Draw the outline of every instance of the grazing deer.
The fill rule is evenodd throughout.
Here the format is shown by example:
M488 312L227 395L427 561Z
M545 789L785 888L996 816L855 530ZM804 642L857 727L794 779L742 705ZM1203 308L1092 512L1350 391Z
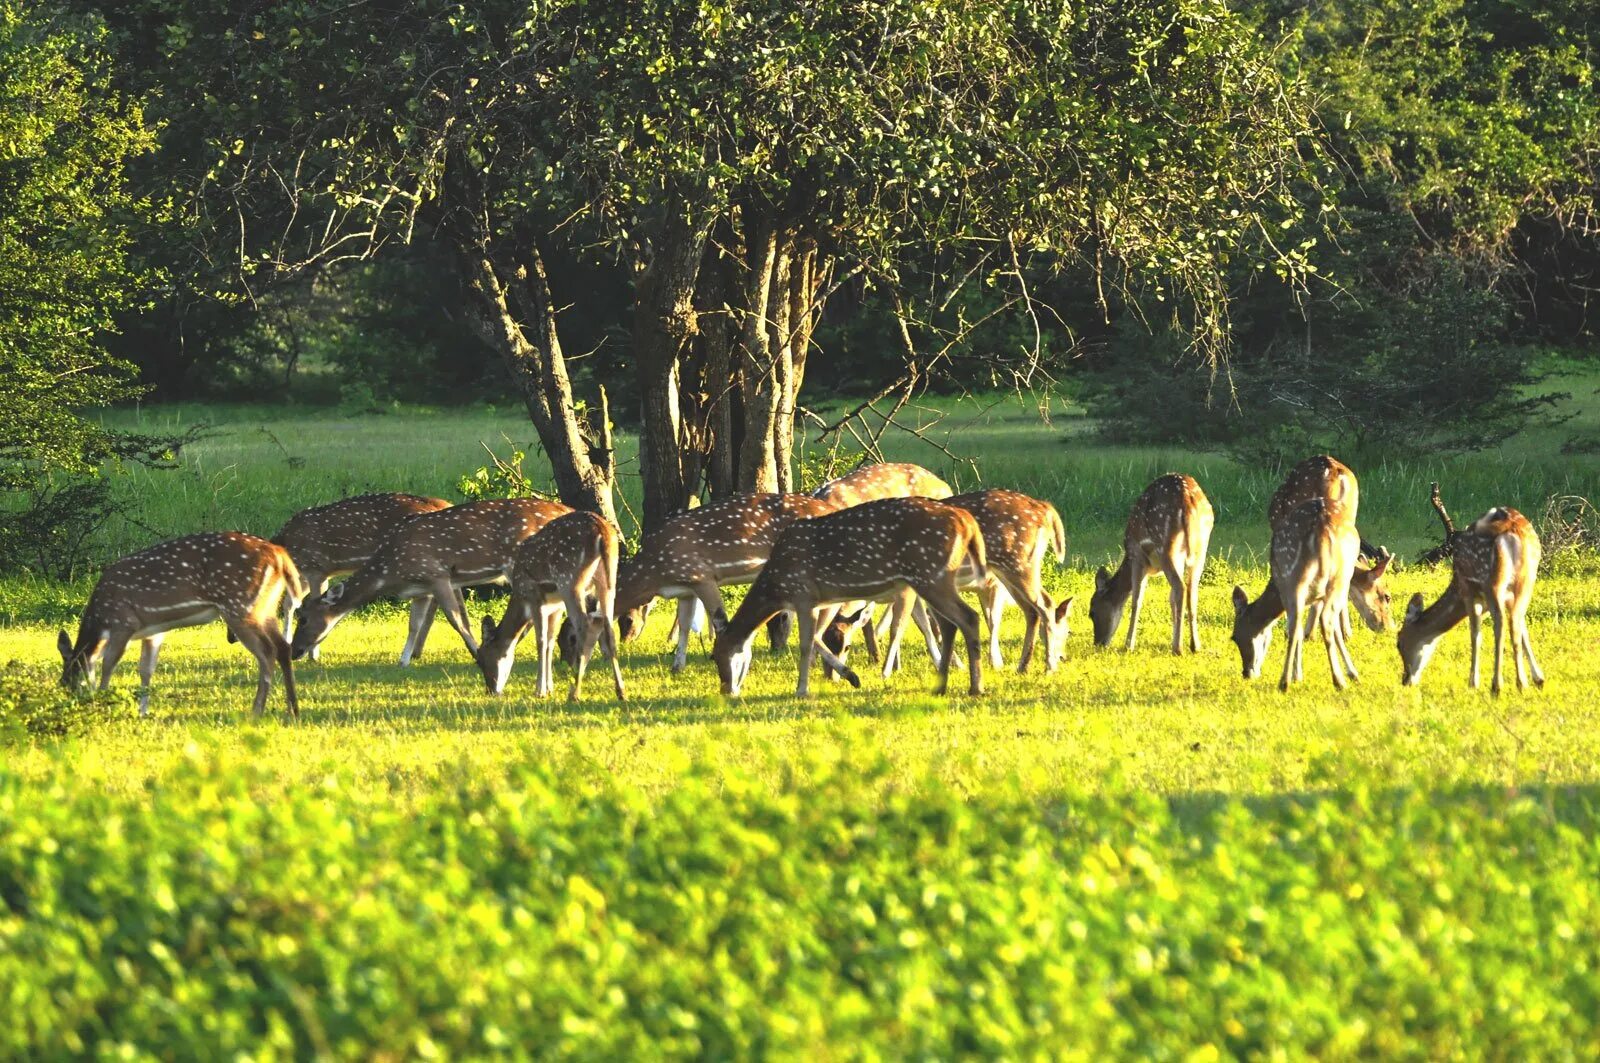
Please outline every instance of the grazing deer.
M1541 543L1530 522L1514 508L1498 507L1452 537L1453 576L1451 585L1435 604L1424 608L1422 594L1412 596L1397 641L1403 664L1403 684L1416 686L1441 636L1465 618L1470 622L1471 651L1469 685L1477 688L1480 679L1479 658L1482 612L1488 610L1494 627L1495 653L1491 691L1500 694L1506 627L1510 628L1512 656L1519 688L1527 687L1523 656L1534 684L1543 687L1545 677L1533 653L1526 618L1542 553Z
M1355 473L1338 460L1326 454L1305 459L1294 466L1271 498L1268 509L1268 527L1275 530L1281 520L1303 502L1318 498L1339 504L1335 512L1347 518L1354 527L1359 507L1359 486ZM1392 629L1391 595L1383 581L1392 558L1391 552L1381 547L1373 547L1369 549L1376 562L1369 567L1358 563L1351 581L1349 599L1371 631L1380 632ZM1346 639L1351 633L1351 622L1347 611L1341 611L1340 620ZM1362 552L1369 552L1363 541Z
M913 463L874 463L863 465L845 475L826 482L812 491L812 496L834 503L838 509L880 499L898 497L925 497L942 500L951 496L952 490L948 484L929 470ZM842 611L852 617L848 623L831 625L824 641L847 654L850 633L859 628L864 632L869 653L874 660L878 658L875 603L862 601ZM937 659L937 638L922 604L913 598L911 614L924 636L930 655ZM884 657L885 677L892 673L898 664L894 657ZM888 626L892 611L881 623ZM824 668L831 678L832 668Z
M811 492L812 497L833 503L836 508L844 508L879 499L898 497L925 497L942 500L953 494L949 485L929 470L912 463L878 463L864 465L845 475L826 482Z
M298 719L298 705L289 648L275 616L284 598L292 604L305 596L307 587L289 554L279 546L245 532L200 533L160 543L108 565L94 589L81 616L76 644L61 630L57 643L64 662L61 684L70 688L85 685L98 667L100 689L106 689L129 641L142 640L139 664L141 716L148 715L151 683L164 634L173 629L203 624L221 617L234 637L256 657L260 673L252 712L261 716L269 694L274 665L282 670L288 713Z
M817 652L856 687L860 678L820 642L819 635L844 602L876 600L898 589L913 592L953 625L945 628L937 693L945 692L957 628L967 640L970 694L982 693L978 617L959 597L962 578L981 578L986 571L984 543L976 521L968 511L933 500L914 497L877 500L790 525L779 537L766 564L734 616L718 634L713 652L725 694L737 695L749 670L753 635L757 628L782 610L793 611L798 617L800 657L797 695L808 696L810 670Z
M1270 628L1278 616L1287 614L1287 650L1280 691L1303 678L1303 645L1310 630L1319 629L1326 644L1334 686L1339 689L1358 677L1340 621L1360 545L1353 521L1340 511L1341 504L1318 498L1303 502L1281 517L1270 542L1271 586L1253 604L1241 587L1234 587L1235 620L1232 637L1240 652L1245 678L1258 677L1270 639Z
M999 631L1006 602L1014 599L1025 612L1026 632L1017 670L1026 673L1041 625L1045 634L1046 669L1053 672L1063 653L1072 598L1056 603L1042 588L1041 571L1045 554L1053 549L1058 563L1065 560L1066 542L1064 527L1055 506L1012 490L994 489L947 497L945 503L965 509L975 517L983 538L988 567L985 580L963 586L963 590L976 590L989 628L990 667L1002 667ZM891 612L889 645L883 662L885 676L891 674L898 660L899 641L905 618L905 608L898 600ZM824 637L824 645L841 657L853 623L835 620Z
M476 659L491 694L502 694L513 663L515 649L530 627L535 629L539 659L537 695L543 697L553 692L556 622L563 610L580 635L569 701L578 700L584 674L597 640L610 660L617 699L625 698L614 627L619 532L611 522L593 513L577 511L556 518L516 547L513 561L511 602L498 625L487 615L482 620L482 643Z
M1132 599L1125 650L1133 651L1146 580L1152 571L1160 568L1169 583L1172 620L1172 647L1174 654L1182 654L1183 613L1188 612L1191 651L1200 649L1198 618L1199 585L1214 520L1213 509L1197 482L1187 475L1171 473L1154 480L1135 501L1124 533L1124 558L1114 574L1101 567L1096 574L1096 587L1089 606L1096 646L1109 646L1120 622L1125 605Z
M308 598L318 598L325 592L330 579L351 574L368 560L397 527L412 516L448 508L452 504L448 500L402 493L380 493L355 496L299 511L271 538L273 542L289 551L309 589ZM286 639L292 635L294 615L287 598L282 623ZM431 597L419 598L413 608L426 608L430 623L435 605ZM414 653L419 653L428 626L425 621ZM313 646L310 656L315 660L320 649Z
M468 621L460 587L509 582L515 546L555 518L572 511L561 503L535 498L479 500L416 516L404 522L352 576L302 607L301 620L291 643L297 659L321 642L343 617L379 598L419 599L431 595L476 660L479 649ZM404 667L413 660L433 610L412 607L409 633L399 661Z
M650 604L659 596L678 599L678 643L672 667L674 674L686 668L691 621L696 603L703 605L715 631L728 622L720 587L750 583L762 569L781 533L796 521L833 512L837 504L801 494L752 493L726 498L673 516L666 524L645 539L638 552L621 565L617 585L616 606L622 638L629 641L640 633Z

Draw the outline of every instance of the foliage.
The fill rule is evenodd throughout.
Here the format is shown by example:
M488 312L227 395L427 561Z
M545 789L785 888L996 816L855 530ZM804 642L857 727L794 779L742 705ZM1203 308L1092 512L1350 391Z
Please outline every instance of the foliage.
M127 692L96 691L82 694L64 689L59 683L59 672L10 660L0 670L0 747L19 744L38 739L56 739L87 734L97 725L125 713L132 705Z
M58 17L46 6L0 0L0 372L7 384L0 392L0 492L25 490L38 482L40 471L90 472L110 450L105 434L78 411L107 404L131 393L126 366L108 361L96 343L96 333L110 325L112 312L134 297L138 278L126 260L125 220L148 208L127 189L124 172L129 159L150 149L154 140L138 106L111 91L103 32L90 22Z
M653 799L589 766L515 761L493 780L462 764L414 809L398 809L336 772L262 802L260 765L192 744L152 794L116 797L56 775L41 787L1 773L0 981L13 1010L2 1035L8 1055L75 1055L94 1045L194 1055L484 1055L527 1044L564 1057L791 1055L827 1046L897 1056L1147 1052L1358 1056L1396 1053L1547 1056L1600 1051L1596 1036L1596 805L1592 791L1387 787L1388 780L1343 775L1338 791L1261 800L1173 801L1134 792L1064 793L1042 807L1001 785L975 796L932 782L884 788L888 765L873 747L805 768L808 781L770 787L740 774L694 769Z
M467 500L518 498L539 495L534 483L524 470L523 465L527 455L522 449L514 449L509 456L503 458L485 445L484 449L490 459L489 463L461 476L456 485L458 492Z
M69 576L83 560L83 544L111 512L111 489L97 477L102 463L115 458L152 458L171 448L159 440L116 438L84 413L137 393L129 366L106 356L98 340L117 310L137 297L141 277L127 257L129 221L149 213L149 204L129 190L124 170L131 159L149 150L154 140L138 105L112 91L103 30L93 21L65 17L51 7L0 0L0 379L0 570L28 564L51 574Z
M1556 423L1552 413L1562 394L1538 389L1548 376L1536 365L1537 348L1508 341L1505 304L1495 293L1469 281L1457 260L1438 254L1399 290L1376 288L1329 305L1330 318L1312 323L1304 341L1284 335L1262 349L1237 351L1224 373L1209 377L1196 374L1177 337L1124 327L1089 377L1085 399L1098 414L1105 438L1121 442L1202 443L1223 447L1247 460L1285 461L1317 451L1369 454L1487 449L1541 422Z

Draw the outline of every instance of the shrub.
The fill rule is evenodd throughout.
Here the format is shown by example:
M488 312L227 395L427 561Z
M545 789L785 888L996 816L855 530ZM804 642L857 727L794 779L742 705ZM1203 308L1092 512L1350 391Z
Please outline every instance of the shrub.
M71 785L0 777L0 992L9 1004L0 1053L37 1058L100 1052L161 1055L476 1056L521 1051L580 1058L797 1056L1332 1056L1587 1056L1599 1051L1598 808L1591 789L1527 794L1499 788L1386 789L1353 777L1341 792L1182 802L1139 793L1065 794L1044 808L1001 786L971 796L937 784L887 785L876 753L862 750L775 787L702 768L654 797L626 787L596 765L525 763L492 780L465 764L415 808L352 788L336 775L262 802L265 767L191 746L158 788L131 796Z
M129 708L130 695L126 692L99 691L83 694L65 689L59 684L59 676L49 669L11 661L0 669L0 746L31 738L55 738L80 735Z

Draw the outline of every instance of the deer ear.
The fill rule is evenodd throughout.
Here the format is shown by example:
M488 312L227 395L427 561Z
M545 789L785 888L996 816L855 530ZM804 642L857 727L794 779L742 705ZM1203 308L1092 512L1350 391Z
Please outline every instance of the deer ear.
M72 654L72 642L66 631L62 630L58 634L57 647L64 661L69 661Z
M496 629L496 625L491 616L486 614L481 619L481 642L487 642L492 638Z
M1423 596L1419 593L1415 593L1408 603L1405 616L1405 622L1408 624L1413 623L1420 615L1424 608Z
M1095 577L1097 591L1103 591L1109 581L1109 575L1105 567L1101 566L1097 571Z
M1247 592L1240 586L1236 585L1232 594L1232 600L1236 613L1241 612L1249 605L1249 600Z
M1379 554L1378 559L1371 570L1372 578L1374 580L1381 578L1385 573L1392 557L1386 550Z
M1069 596L1057 604L1055 610L1055 616L1058 621L1067 619L1070 615L1073 602L1073 597Z

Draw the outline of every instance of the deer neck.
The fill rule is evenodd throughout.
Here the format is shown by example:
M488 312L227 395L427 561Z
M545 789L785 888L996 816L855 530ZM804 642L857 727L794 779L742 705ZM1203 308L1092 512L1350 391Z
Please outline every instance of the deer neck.
M1434 602L1423 609L1412 623L1417 636L1428 642L1435 640L1467 618L1469 611L1469 600L1459 587L1454 584Z
M1133 588L1133 574L1129 551L1125 550L1124 557L1115 572L1109 577L1106 587L1110 602L1115 606L1121 606L1131 597Z
M742 646L764 625L784 608L784 604L767 594L759 579L717 637L729 640L729 644L736 647Z
M1239 620L1242 630L1252 638L1258 635L1286 612L1281 596L1271 580L1258 597L1247 604Z

